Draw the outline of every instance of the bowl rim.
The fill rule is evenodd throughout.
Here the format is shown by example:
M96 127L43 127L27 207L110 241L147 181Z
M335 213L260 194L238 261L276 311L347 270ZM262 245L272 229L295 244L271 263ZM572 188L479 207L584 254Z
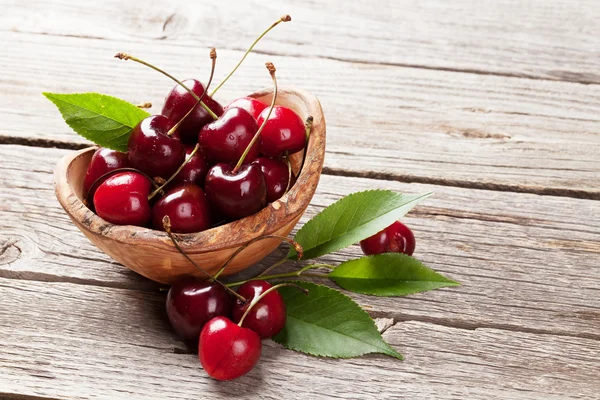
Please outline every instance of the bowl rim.
M258 236L272 234L280 228L299 218L308 206L317 188L324 161L326 132L324 118L321 105L318 99L307 91L290 86L279 87L278 98L296 96L306 107L309 115L313 115L313 125L306 152L305 162L296 182L284 196L253 215L197 233L177 234L178 241L181 247L192 254L203 253L239 247ZM57 164L54 173L54 182L56 197L69 216L80 229L96 236L100 236L123 244L142 245L172 249L174 246L165 232L143 227L128 225L115 225L104 220L90 210L76 194L69 181L70 170L77 159L97 149L97 146L92 146L64 156ZM273 89L269 88L252 93L247 97L272 99Z

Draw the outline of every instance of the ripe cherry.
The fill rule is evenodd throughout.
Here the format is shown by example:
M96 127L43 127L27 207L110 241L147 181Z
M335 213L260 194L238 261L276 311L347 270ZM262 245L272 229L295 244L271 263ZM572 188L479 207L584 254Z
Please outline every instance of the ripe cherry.
M169 216L171 223L171 228L173 232L180 233L190 233L203 231L211 227L211 215L208 202L201 188L194 184L189 183L176 186L170 190L156 203L152 209L152 219L154 228L160 230L164 230L162 221L165 215Z
M201 331L205 324L213 318L220 316L227 316L231 313L232 301L231 296L221 284L215 282L211 283L203 281L193 277L184 277L172 285L168 293L166 305L167 315L174 330L186 340L193 341L197 341Z
M93 154L84 179L84 185L83 190L86 195L94 182L103 175L116 169L129 167L128 154L109 149L100 147ZM93 193L89 194L93 197Z
M266 205L267 189L265 179L258 165L248 164L242 165L238 170L234 172L234 167L229 164L223 163L219 163L210 168L205 181L205 189L206 195L210 203L221 215L230 220L242 218L255 213L261 209Z
M182 142L191 144L196 142L198 133L203 126L215 120L202 105L196 105L197 101L185 88L177 84L170 92L167 96L161 113L176 123L177 123L194 107L194 111L188 116L178 129ZM207 95L201 100L217 117L223 115L223 107L214 99ZM183 81L183 84L198 96L201 96L205 89L202 83L194 78Z
M176 176L173 181L175 183L194 183L199 186L203 186L209 166L204 155L198 151L193 155ZM194 146L185 146L185 159L187 159L194 150Z
M213 162L223 162L234 163L238 161L253 138L258 129L255 119L245 110L233 107L226 110L219 119L206 125L201 129L198 140L204 154ZM257 158L259 153L259 147L256 142L250 149L246 158L246 162L250 162Z
M199 351L199 359L206 372L212 377L222 381L235 379L249 372L257 363L261 354L261 341L257 333L247 328L241 327L224 317L217 317L210 320L204 327L201 332L198 345Z
M153 115L144 119L132 130L128 144L128 157L131 165L152 177L160 177L167 178L175 172L185 159L184 147L180 140L167 134L171 128L175 125L173 121L162 115Z
M264 157L260 157L251 163L259 166L265 178L267 189L267 202L270 203L275 201L283 196L288 187L290 176L290 171L288 165L281 161Z
M243 326L252 330L258 334L261 338L269 338L276 335L284 328L286 321L286 310L283 298L278 291L275 290L267 294L255 304L246 317L243 323ZM266 281L262 280L251 280L241 285L236 292L247 299L246 304L238 299L233 306L232 315L232 320L237 323L242 317L249 307L251 301L259 296L268 289L273 286Z
M261 134L260 143L260 150L261 154L271 157L276 157L287 152L291 154L300 151L305 147L306 139L305 126L303 121L295 112L288 108L281 106L275 106L273 109ZM257 124L260 126L267 116L269 110L266 109L262 111L257 120Z
M111 223L121 225L131 225L146 226L150 220L151 212L148 197L151 187L150 181L142 174L135 172L121 172L107 178L97 189L93 197L93 201L97 215Z
M268 105L263 103L256 99L249 97L243 97L235 100L228 104L225 108L225 110L236 107L240 108L245 110L252 115L255 120L257 120L260 114L264 109L268 107Z
M413 232L405 225L398 220L391 225L381 231L370 237L361 241L360 244L362 251L367 255L381 254L387 252L394 252L407 254L409 256L413 254L416 244Z

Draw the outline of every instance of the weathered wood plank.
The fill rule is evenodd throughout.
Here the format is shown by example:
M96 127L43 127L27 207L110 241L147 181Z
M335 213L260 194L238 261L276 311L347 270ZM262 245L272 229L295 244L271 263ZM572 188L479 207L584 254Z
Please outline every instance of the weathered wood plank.
M257 367L246 376L232 382L220 383L209 379L201 369L195 355L188 353L170 330L163 311L164 293L143 293L139 291L59 283L30 282L0 278L0 371L0 392L33 396L39 395L68 399L131 397L171 399L190 398L201 393L202 398L213 399L240 395L273 399L335 398L484 399L590 399L597 395L600 368L596 356L600 350L600 341L485 329L465 330L418 322L398 323L385 331L384 337L407 357L404 362L380 356L369 356L351 360L334 360L311 357L285 350L270 341L264 341L263 355Z
M149 0L143 3L108 1L98 4L86 2L75 7L66 0L48 2L40 1L18 2L5 6L0 29L22 32L107 39L143 41L160 40L179 46L211 45L231 49L244 49L257 34L283 13L292 14L294 21L264 39L259 50L275 54L334 59L429 68L591 83L600 83L600 62L597 58L600 11L595 0L581 1L575 6L569 1L535 1L524 4L516 0L474 3L467 0L449 2L437 0L419 1L379 1L375 4L367 0L355 1L351 5L333 0L297 2L293 5L282 0L271 1L268 8L257 0L217 3Z
M600 339L600 276L592 272L597 270L600 251L600 202L557 197L464 189L324 175L316 195L301 223L345 194L376 187L408 192L436 191L435 195L405 219L414 230L418 240L416 256L435 269L461 282L463 286L394 300L357 295L353 295L372 315L400 320L420 320L467 328L485 327L551 333ZM0 242L5 244L0 260L0 277L71 282L104 286L153 290L156 286L121 267L92 246L70 222L54 198L51 170L56 160L67 151L0 145L1 170L0 185L5 189L0 192ZM326 262L337 263L360 255L360 248L354 246L322 259ZM281 255L275 254L264 263L271 263Z
M323 104L328 125L327 167L330 172L405 181L572 196L600 199L600 98L595 87L561 82L538 81L384 66L345 63L331 60L289 57L274 57L257 54L248 57L247 63L217 96L222 99L231 99L270 84L263 62L270 59L277 65L280 83L301 86L318 95ZM121 50L127 50L153 61L181 77L195 75L205 79L208 62L205 49L182 48L167 42L148 43L18 34L1 32L5 52L11 55L0 60L4 74L0 81L0 111L5 119L0 132L3 142L47 140L83 143L81 139L66 127L53 105L40 95L41 91L71 92L90 91L104 92L136 102L151 100L155 103L154 112L159 112L164 96L172 85L165 78L141 66L112 59L112 55ZM219 57L219 77L240 58L240 51L222 51Z

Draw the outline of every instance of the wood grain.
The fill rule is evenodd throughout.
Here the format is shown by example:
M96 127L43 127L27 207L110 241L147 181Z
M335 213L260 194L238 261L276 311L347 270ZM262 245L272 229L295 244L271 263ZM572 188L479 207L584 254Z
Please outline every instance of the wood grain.
M317 212L346 194L365 189L382 188L414 193L434 191L434 196L411 212L405 220L415 231L418 243L415 255L436 270L460 282L464 286L392 300L358 295L352 296L374 316L408 320L419 320L472 329L485 327L600 339L600 277L597 273L599 254L600 202L585 200L422 185L323 175L317 192L300 223L305 222ZM6 249L0 259L0 276L23 279L74 282L89 285L152 290L157 286L128 271L92 246L72 224L57 203L51 188L53 162L68 151L0 145L0 157L3 161L0 184L7 189L0 192L0 241ZM335 264L361 255L359 247L354 246L322 259ZM261 264L263 268L283 256L283 249ZM260 266L248 272L256 272Z
M408 0L354 1L350 4L333 0L294 2L275 0L266 5L258 0L217 3L150 0L140 3L111 0L102 3L84 2L76 7L67 0L10 2L4 8L0 29L28 33L141 42L162 41L186 50L194 46L216 46L223 49L245 49L258 34L283 13L290 13L294 20L265 38L257 50L271 54L308 58L316 57L356 62L425 68L589 83L600 83L600 61L598 57L600 11L595 0L578 1L576 6L566 0L548 2L541 0L524 3L517 0L486 1L475 3L467 0L453 1L429 0L416 2Z
M277 399L334 398L381 399L388 398L427 399L490 399L592 399L597 393L598 385L595 379L600 372L596 357L600 349L600 341L485 329L465 330L418 322L399 322L385 330L383 337L406 356L403 362L381 356L368 356L350 360L335 360L311 357L285 350L270 341L264 341L262 357L257 367L247 375L233 382L217 382L209 379L201 369L195 355L189 353L170 330L164 312L164 293L142 293L138 291L59 283L43 283L0 279L0 355L0 392L71 399L136 397L170 399L191 398L199 394L208 399L230 397Z

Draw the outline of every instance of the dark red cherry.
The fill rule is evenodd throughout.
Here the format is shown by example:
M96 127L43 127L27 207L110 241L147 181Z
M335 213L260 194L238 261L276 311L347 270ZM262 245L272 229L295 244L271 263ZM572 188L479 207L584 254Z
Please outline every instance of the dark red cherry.
M267 189L267 202L271 203L282 197L288 186L289 178L290 176L288 166L287 164L281 161L264 157L260 157L251 163L259 166L265 178Z
M189 111L193 107L196 105L197 101L188 91L179 85L176 85L167 96L161 113L176 123L180 121ZM177 130L179 132L181 139L184 143L193 144L197 142L198 137L198 133L202 127L208 123L214 121L212 117L202 105L197 105L192 113L188 116ZM223 115L223 107L216 101L206 94L202 101L207 106L218 116ZM182 82L193 92L199 97L203 94L204 90L202 83L195 79L188 79Z
M128 157L132 166L147 174L152 178L157 177L169 178L178 168L183 162L185 158L184 147L180 140L175 137L168 136L167 132L175 125L173 121L162 115L153 115L146 118L136 125L131 133L128 144Z
M176 186L169 190L152 208L152 219L154 228L160 230L164 230L162 220L165 215L169 216L171 223L171 231L178 233L190 233L203 231L211 227L211 215L207 200L201 188L194 184L189 183Z
M87 194L94 182L99 178L105 174L116 169L129 167L128 154L109 149L100 147L93 154L84 179L84 193ZM93 193L88 194L93 197Z
M286 321L286 310L283 298L276 289L269 293L253 306L244 320L242 326L250 329L257 333L261 338L269 338L276 335L284 328ZM237 293L247 299L246 304L238 299L233 306L232 315L232 321L238 323L251 303L251 301L259 296L268 289L273 286L266 281L262 280L253 280L245 283L238 288Z
M306 137L304 122L295 112L288 108L281 106L275 106L267 122L260 135L260 150L261 154L271 157L276 157L286 152L291 154L301 150L305 147ZM258 127L261 126L269 110L266 109L262 111L257 120Z
M193 277L183 277L171 286L167 296L166 309L169 320L174 330L186 340L191 341L197 341L201 331L205 324L214 317L221 316L227 316L231 313L232 299L230 295L223 286L215 282L211 283L203 281Z
M371 255L389 252L403 253L409 255L409 256L413 254L416 244L413 232L405 225L398 220L391 225L381 231L370 237L361 241L360 244L361 248L366 255Z
M255 120L259 117L260 113L266 108L268 108L268 105L263 103L256 99L249 97L243 97L235 100L228 104L225 108L225 110L235 107L240 108L245 110L253 116Z
M259 336L253 331L247 328L241 327L224 317L215 317L204 326L200 335L198 347L199 351L199 359L204 370L215 379L223 381L235 379L248 373L257 363L261 354L261 342Z
M111 223L121 225L131 225L146 226L150 220L151 211L148 198L151 187L150 181L142 174L135 172L120 172L107 178L97 189L93 197L93 201L96 212L98 216Z
M216 209L222 216L230 220L242 218L255 213L261 209L266 205L266 199L267 191L265 179L258 165L248 164L242 165L238 171L234 173L233 168L230 164L222 163L212 166L207 175L205 183L205 193L212 207Z
M203 186L204 182L209 166L204 155L198 150L185 165L182 169L176 176L173 181L173 183L194 183L199 186ZM185 159L187 159L194 149L194 146L185 146Z
M240 158L256 133L258 129L255 119L245 110L238 108L228 108L219 119L204 126L201 130L198 139L200 145L203 153L213 162L225 162L235 164ZM248 164L259 156L259 147L257 142L251 148L245 159Z

